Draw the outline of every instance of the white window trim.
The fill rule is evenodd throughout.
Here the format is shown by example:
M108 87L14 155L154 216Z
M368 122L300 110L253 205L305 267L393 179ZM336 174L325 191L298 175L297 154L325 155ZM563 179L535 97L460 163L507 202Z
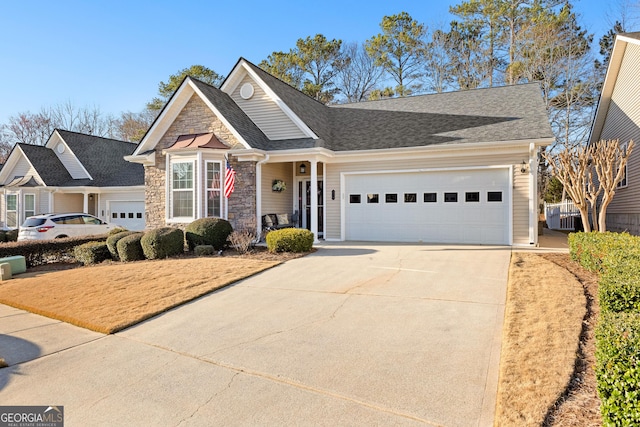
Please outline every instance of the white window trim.
M23 193L23 201L22 212L23 216L22 220L24 221L27 217L36 215L36 194L34 193ZM27 214L26 206L27 208L26 198L29 196L33 197L33 207L32 214Z
M628 165L628 160L624 168L625 170L623 179L616 185L616 189L628 188L629 184ZM620 145L620 146L623 151L626 152L627 148L627 144L626 142Z
M219 170L219 177L218 188L219 196L219 213L218 217L223 217L223 203L224 183L223 175L226 171L223 167L223 162L216 160L205 160L205 175L204 192L203 199L204 197L203 210L203 217L208 217L208 192L216 189L215 187L208 187L207 183L209 164L218 164Z
M20 223L19 217L20 203L20 193L7 193L5 196L5 217L4 215L5 222L5 226L11 228L14 226L9 226L8 221L8 213L11 212L15 212L16 216L16 223L15 227L19 227ZM16 198L16 209L14 210L9 210L8 207L8 198L11 196Z
M167 198L168 212L168 217L166 221L169 223L177 223L192 222L196 217L196 190L197 168L196 162L193 160L175 160L171 159L168 172L169 176L169 181ZM193 204L192 209L193 215L189 217L174 217L173 212L173 196L174 192L173 183L173 166L181 163L192 164L192 188L191 188ZM180 189L179 191L186 192L186 189Z

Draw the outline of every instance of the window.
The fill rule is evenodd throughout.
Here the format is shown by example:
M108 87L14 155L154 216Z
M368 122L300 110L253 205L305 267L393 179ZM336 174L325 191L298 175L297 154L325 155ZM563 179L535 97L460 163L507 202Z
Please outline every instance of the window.
M404 202L407 203L417 203L417 193L404 193Z
M136 218L138 219L142 219L142 213L138 212L137 214L136 212Z
M490 202L502 202L502 193L501 191L497 191L491 192L491 191L487 193L487 201Z
M115 219L119 218L118 217L118 213L114 212L112 214L112 218Z
M479 202L480 200L480 193L478 192L466 192L465 195L465 202Z
M128 217L129 219L133 219L134 218L134 214L135 213L132 212L128 213Z
M625 164L623 177L617 185L617 188L620 188L627 187L628 183L627 182L627 164L626 166ZM627 143L622 143L624 144L620 144L620 147L626 155L627 154Z
M458 200L458 193L444 193L444 202L457 202Z
M379 203L379 195L377 194L367 194L367 203Z
M349 197L350 203L354 204L358 204L361 203L361 195L359 194L351 194Z
M423 199L424 203L436 203L437 201L437 193L424 193L423 195Z
M172 199L171 208L171 218L183 217L194 218L194 164L191 162L172 163L171 174L171 193Z
M6 226L10 228L14 228L18 227L17 210L17 204L18 198L17 194L6 194Z
M217 162L207 161L206 166L206 213L207 217L221 217L222 215L221 211L222 203L221 180L221 163Z
M388 193L390 194L385 194L385 202L388 203L397 203L398 199L398 195L394 193Z
M35 195L33 194L25 194L24 197L24 216L25 218L30 217L35 215Z

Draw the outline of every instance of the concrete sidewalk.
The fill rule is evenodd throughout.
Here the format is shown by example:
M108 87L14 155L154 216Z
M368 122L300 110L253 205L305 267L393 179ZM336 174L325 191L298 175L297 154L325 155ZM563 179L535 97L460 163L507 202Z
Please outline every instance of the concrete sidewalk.
M18 364L19 357L6 357L12 366L0 370L0 394L4 405L64 404L66 425L407 425L488 426L493 424L506 284L511 247L411 245L325 245L312 255L291 261L115 335L105 336L3 307L0 316L18 325L2 331L32 347L36 360Z

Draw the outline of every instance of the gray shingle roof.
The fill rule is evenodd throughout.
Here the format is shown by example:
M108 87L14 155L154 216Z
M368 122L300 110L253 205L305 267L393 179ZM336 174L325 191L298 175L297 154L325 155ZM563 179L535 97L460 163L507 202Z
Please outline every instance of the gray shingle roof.
M193 82L203 94L224 116L229 122L233 128L237 130L240 134L251 147L262 149L267 149L269 145L269 140L266 136L233 100L230 96L219 89L191 77Z
M537 83L397 98L357 103L326 106L308 96L245 60L260 77L285 103L300 118L320 137L322 146L335 151L378 149L447 144L524 140L553 137L546 109L542 99L540 87ZM286 144L272 141L265 149L304 148L311 146L308 141L300 140L299 145L293 140Z
M130 163L124 160L124 156L132 154L136 144L58 129L57 131L89 173L93 179L73 179L53 150L45 147L27 144L18 144L47 186L61 187L78 186L105 187L115 187L144 185L144 168L141 164Z
M144 185L144 167L140 164L131 163L124 160L124 156L131 155L136 147L133 143L62 130L57 131L86 169L93 179L83 183L81 179L59 185L63 186L84 185L99 187Z
M72 180L71 176L52 150L43 146L18 143L19 146L38 173L46 185L51 186L58 186L65 182Z

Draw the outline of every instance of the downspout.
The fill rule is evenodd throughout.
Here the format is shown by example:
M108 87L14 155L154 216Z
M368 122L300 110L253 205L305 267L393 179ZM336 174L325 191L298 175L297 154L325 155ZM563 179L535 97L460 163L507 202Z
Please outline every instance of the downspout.
M529 148L529 190L530 194L529 201L529 223L530 221L529 230L529 235L530 245L537 246L538 242L538 208L537 203L538 199L537 188L537 177L538 167L535 143L531 142Z
M261 160L256 163L256 235L260 240L262 229L261 215L262 193L262 165L268 161L270 157L268 153L265 153L265 159Z

